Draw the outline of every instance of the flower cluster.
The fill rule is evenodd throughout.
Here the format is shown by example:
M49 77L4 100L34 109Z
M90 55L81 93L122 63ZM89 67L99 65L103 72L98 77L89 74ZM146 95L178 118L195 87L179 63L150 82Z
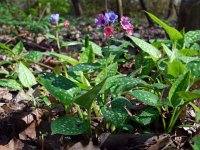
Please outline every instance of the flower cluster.
M69 21L67 20L63 23L65 24L60 24L59 26L59 14L52 14L50 18L50 23L54 25L57 25L57 27L64 26L67 30L69 26Z
M104 14L100 14L99 13L98 18L95 19L95 23L96 23L98 28L102 27L104 28L103 32L104 30L104 35L108 36L108 37L112 36L112 35L114 31L113 25L112 27L111 24L112 24L118 19L118 15L117 15L112 11L109 12ZM134 27L133 26L131 23L131 21L129 17L123 17L125 16L121 17L121 19L120 23L123 29L126 30L127 34L132 35Z
M109 37L110 35L111 37L114 31L114 28L109 24L113 24L116 20L118 17L118 15L117 15L112 11L109 12L104 14L100 14L99 13L98 18L95 19L95 23L97 24L97 27L104 27L104 34Z
M121 17L120 23L124 30L125 29L127 33L127 34L132 35L133 31L133 28L134 30L132 23L131 25L131 21L129 17L123 17L125 16Z

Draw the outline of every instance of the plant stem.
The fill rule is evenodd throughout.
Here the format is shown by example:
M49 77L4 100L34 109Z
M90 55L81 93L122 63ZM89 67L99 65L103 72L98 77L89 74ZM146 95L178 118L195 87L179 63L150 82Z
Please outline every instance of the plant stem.
M98 117L101 116L101 112L99 107L95 101L93 104L93 108L96 116Z
M62 65L65 77L68 78L67 70L66 67L66 63L64 62L63 61Z
M170 133L172 130L181 112L184 107L182 107L178 109L178 107L176 107L173 112L172 117L171 117L169 125L167 129L167 133Z
M79 115L81 119L85 118L83 116L83 114L80 108L77 104L74 104Z
M92 133L91 126L90 128L91 122L91 109L90 107L87 111L88 115L87 119L88 121L88 125L89 125L87 134L89 138L90 136L91 138Z
M60 44L59 39L58 29L56 29L56 40L59 53L60 51L61 53L61 48Z
M163 126L163 127L166 132L166 123L164 117L162 115L161 109L159 107L157 108L160 114L161 114Z

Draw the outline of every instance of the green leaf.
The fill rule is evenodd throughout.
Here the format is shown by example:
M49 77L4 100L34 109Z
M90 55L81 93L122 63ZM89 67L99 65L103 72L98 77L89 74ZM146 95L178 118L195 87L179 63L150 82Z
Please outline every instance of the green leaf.
M174 62L168 63L168 68L167 73L171 75L176 78L177 77L185 72L187 69L185 66L185 65L182 64L179 60L175 59L175 60L172 61Z
M95 55L93 51L93 49L91 45L90 45L86 48L84 48L84 50L80 56L80 60L79 63L93 63L95 59Z
M196 117L195 118L197 123L200 123L200 111L197 111L196 113Z
M193 137L194 145L192 145L193 149L194 150L200 150L200 137L196 135L196 136Z
M196 78L200 77L200 61L191 61L193 62L188 62L190 63L186 64L187 69L191 71L191 76L195 77Z
M26 87L30 88L37 83L35 78L31 71L21 62L19 64L18 73L18 77L23 86Z
M103 115L106 119L108 121L118 127L122 127L124 124L128 116L128 113L123 111L123 112L110 109L106 108L106 106L102 107L101 110Z
M150 44L138 38L132 36L128 36L133 42L145 52L149 54L154 61L157 61L160 57L161 59L161 54L159 50Z
M198 55L198 51L197 50L189 49L181 49L177 52L181 55L188 56L194 56Z
M70 80L62 76L56 74L48 73L42 73L40 74L39 74L41 82L41 83L50 93L53 96L61 102L66 105L67 105L71 104L74 100L74 98L80 91L80 90L76 84Z
M162 105L162 104L158 96L150 92L142 90L135 90L129 94L133 95L132 96L139 100L147 105L158 107Z
M99 84L94 87L90 90L84 94L77 98L76 98L74 102L81 106L82 106L89 110L90 109L92 104L96 97L98 95L102 88L105 82L105 80L103 81Z
M155 65L154 61L150 58L146 57L143 57L143 62L141 75L149 75L153 69L154 69Z
M151 109L145 109L140 115L136 116L135 115L131 116L131 119L136 122L144 126L145 126L151 123L157 118L158 118L159 114L158 116L159 112Z
M170 89L169 94L168 96L169 100L174 107L178 106L181 101L180 100L178 96L178 92L182 91L186 91L186 90L188 87L190 80L190 73L188 72L184 74L179 76L179 78L173 83L171 88Z
M131 88L138 85L142 85L146 84L146 82L138 78L127 77L127 76L116 75L116 76L109 77L106 81L106 83L105 83L103 88L102 91L110 90L113 91L112 89L115 89L116 87L125 85L126 86L131 86Z
M39 51L30 51L24 55L25 58L35 62L39 62L41 60L44 53Z
M185 64L189 63L193 61L199 61L199 57L194 57L184 56L180 55L179 57L178 55L178 59L185 63Z
M158 89L164 89L168 87L168 85L160 83L156 83L152 84L152 87Z
M77 41L72 41L68 42L62 41L61 45L62 44L61 46L64 47L72 46L77 45L82 45L82 43Z
M171 40L178 40L183 38L182 34L177 30L174 28L169 26L165 23L152 14L148 12L146 12L151 18L152 19L161 26L163 27L169 36Z
M69 56L60 54L53 52L48 52L50 53L46 53L49 54L51 56L60 58L61 59L64 61L65 61L73 66L78 64L79 62L75 59Z
M200 30L195 30L197 31L190 31L185 34L185 38L184 43L185 41L185 46L188 48L193 44L199 41L200 41Z
M111 104L111 108L109 108L105 106L101 109L102 112L107 121L108 121L115 125L115 126L123 128L124 126L124 124L128 117L128 114L127 109L129 109L133 108L133 106L131 102L127 99L123 97L118 97L113 100L112 100L110 104Z
M155 65L154 61L149 56L145 56L147 55L143 53L141 54L137 54L135 58L135 65L136 69L139 69L139 67L141 71L141 75L149 75L153 69L154 69Z
M100 68L100 65L97 63L80 63L82 64L78 64L72 67L68 70L69 72L80 71L85 72L95 70Z
M200 94L191 92L179 91L181 92L177 92L178 96L182 98L187 101L192 101L196 99L199 99L200 98Z
M88 122L86 121L84 121L77 117L73 116L62 116L57 119L53 121L52 120L51 126L52 134L56 134L69 135L78 135L83 133L88 130L89 126Z
M91 41L89 41L89 45L91 45L94 53L99 56L103 56L102 53L101 47L95 43Z
M8 87L9 89L16 90L22 90L22 88L20 84L15 80L11 79L0 79L0 86L4 87Z
M162 42L161 46L162 44L163 49L169 58L171 63L173 61L175 57L173 52L164 44Z
M95 80L96 85L97 84L104 80L106 77L110 77L115 75L117 72L118 68L118 64L116 63L112 63L114 64L110 64L107 68L104 68L97 76Z
M44 37L56 40L57 38L52 34L48 33L44 35L46 36Z
M14 57L15 54L13 53L11 49L4 44L2 43L0 43L0 51L1 53L5 53L7 55L11 57Z
M16 46L14 47L12 51L15 53L13 54L20 55L22 52L24 47L22 42L20 42L22 41L18 42Z
M123 112L123 111L127 113L127 110L125 109L129 109L133 108L133 104L127 99L123 97L119 97L115 98L114 100L112 100L110 104L111 104L111 106L112 110L119 111Z

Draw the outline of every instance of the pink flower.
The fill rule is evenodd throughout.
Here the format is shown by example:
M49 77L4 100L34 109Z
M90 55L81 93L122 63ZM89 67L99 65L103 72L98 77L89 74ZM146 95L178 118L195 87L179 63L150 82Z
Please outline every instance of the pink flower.
M130 21L131 21L129 17L123 17L125 16L121 17L120 25L121 24L123 28L124 29L126 30L131 24Z
M121 19L120 23L122 26L125 31L126 29L127 34L132 35L133 34L133 30L134 28L132 24L131 25L131 21L129 17L123 17L125 16L121 17Z
M67 19L64 24L64 26L67 30L69 26L69 21Z
M112 36L112 35L114 31L114 30L112 26L105 26L104 28L104 32L105 36L109 36L107 37L111 36Z
M128 25L126 31L128 35L132 35L133 33L133 29L134 29L133 25L129 25L129 27Z

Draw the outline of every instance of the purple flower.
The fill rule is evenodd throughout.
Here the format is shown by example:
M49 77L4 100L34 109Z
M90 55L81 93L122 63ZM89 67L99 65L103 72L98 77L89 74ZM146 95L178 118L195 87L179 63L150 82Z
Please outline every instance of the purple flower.
M98 16L99 17L95 19L95 23L97 24L97 28L98 27L106 26L108 24L108 20L107 19L103 14L99 14Z
M123 17L125 16L121 17L121 21L120 22L124 30L125 29L126 30L131 26L130 19L129 17Z
M111 12L105 13L105 15L107 19L110 23L114 23L118 17L118 15L116 15L113 11L109 11Z
M59 14L52 14L50 18L50 23L54 24L58 24L59 18Z

